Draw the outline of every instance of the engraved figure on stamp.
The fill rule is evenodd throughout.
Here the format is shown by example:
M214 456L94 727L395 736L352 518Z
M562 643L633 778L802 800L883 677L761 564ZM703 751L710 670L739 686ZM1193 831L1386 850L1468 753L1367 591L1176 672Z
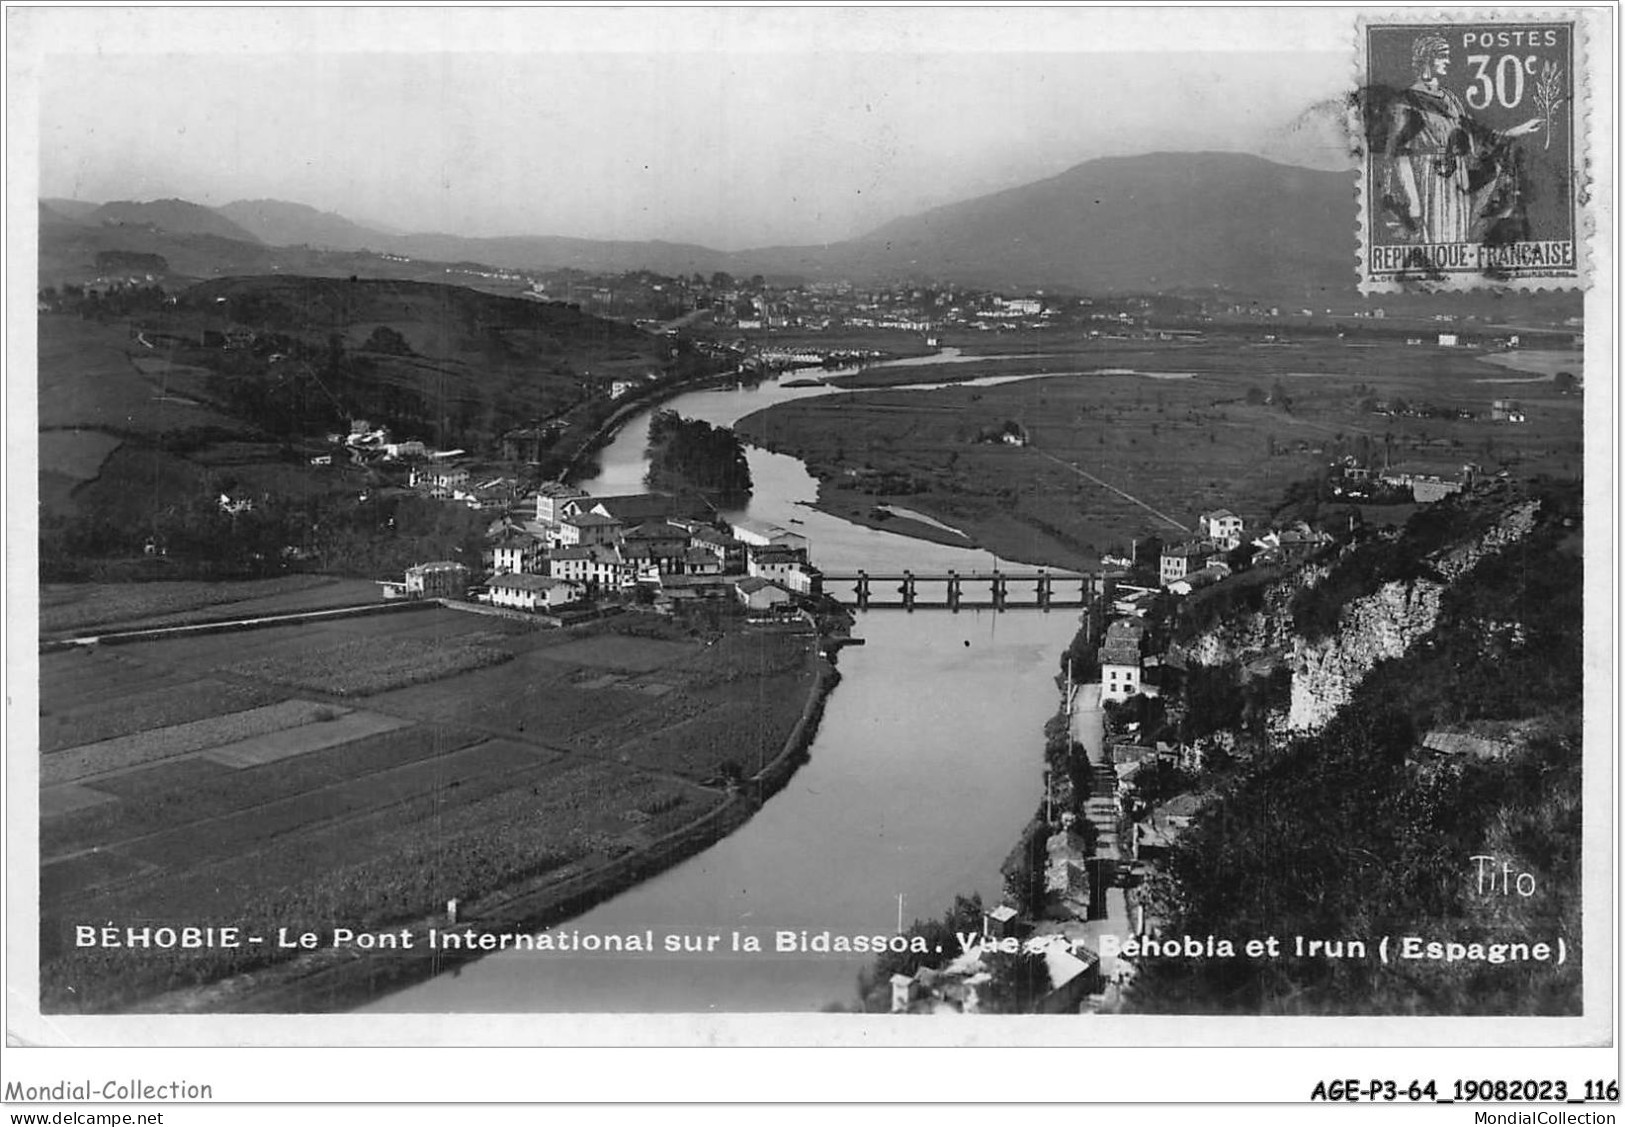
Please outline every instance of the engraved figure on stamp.
M1473 119L1459 96L1444 85L1452 62L1449 42L1431 30L1416 37L1411 48L1414 83L1393 100L1385 150L1388 173L1384 202L1392 225L1406 238L1417 243L1462 243L1481 240L1491 226L1516 215L1519 201L1518 168L1510 141L1541 129L1544 119L1536 117L1499 132Z

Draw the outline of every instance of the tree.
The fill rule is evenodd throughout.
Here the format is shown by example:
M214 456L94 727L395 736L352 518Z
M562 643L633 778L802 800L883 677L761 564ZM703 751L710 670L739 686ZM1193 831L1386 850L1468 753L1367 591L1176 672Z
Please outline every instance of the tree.
M392 355L408 356L412 354L412 349L402 334L390 327L381 325L376 327L362 347L364 351L379 352Z
M1557 372L1553 379L1553 385L1555 390L1564 395L1573 393L1577 387L1577 380L1573 373L1565 371Z

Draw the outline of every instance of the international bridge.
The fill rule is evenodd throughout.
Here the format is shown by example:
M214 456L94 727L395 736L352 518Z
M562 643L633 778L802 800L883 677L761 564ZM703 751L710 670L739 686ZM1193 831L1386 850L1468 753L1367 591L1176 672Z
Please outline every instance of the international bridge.
M822 573L822 592L845 602L847 589L859 610L892 608L908 610L1019 609L1083 608L1092 598L1105 592L1105 575L1101 572L1053 572L1046 569L1014 571L997 569L990 571L916 573L910 570L875 574L864 570Z

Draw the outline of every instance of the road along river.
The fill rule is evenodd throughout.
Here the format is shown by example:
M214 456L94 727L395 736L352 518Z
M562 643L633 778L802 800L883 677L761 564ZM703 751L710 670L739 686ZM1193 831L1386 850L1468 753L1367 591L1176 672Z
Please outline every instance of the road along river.
M1042 725L1055 712L1057 658L1077 628L1075 611L873 611L860 616L853 634L867 644L840 652L841 682L830 697L808 761L750 822L711 848L552 930L558 942L580 947L599 937L649 935L663 948L667 937L688 950L636 953L509 951L376 1001L362 1012L804 1012L855 1001L855 978L871 956L774 950L781 931L812 945L819 936L892 936L902 920L940 916L958 893L979 892L989 905L1000 899L999 867L1042 795ZM987 570L997 561L988 552L941 546L858 526L810 508L818 485L797 459L750 447L754 495L743 515L791 527L809 537L814 561L828 571ZM724 426L779 401L841 392L829 387L783 388L794 373L755 388L691 392L662 406ZM649 415L635 416L600 456L601 473L582 486L595 495L642 491ZM734 934L758 940L761 952L734 951Z

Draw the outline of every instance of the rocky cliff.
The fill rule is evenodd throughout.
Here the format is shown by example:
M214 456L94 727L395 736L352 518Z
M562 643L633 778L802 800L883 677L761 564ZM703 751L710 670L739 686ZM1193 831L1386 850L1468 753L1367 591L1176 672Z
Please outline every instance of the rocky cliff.
M1346 703L1365 676L1381 661L1400 657L1436 626L1444 594L1484 558L1523 539L1536 524L1538 501L1488 502L1465 499L1450 504L1474 515L1461 532L1421 556L1420 576L1377 581L1375 589L1351 597L1337 612L1336 628L1319 637L1306 637L1293 612L1299 595L1320 585L1340 567L1359 565L1354 555L1372 550L1370 544L1346 549L1338 559L1309 564L1269 584L1260 595L1258 609L1230 617L1169 649L1174 657L1199 666L1250 666L1256 673L1272 661L1286 664L1291 673L1290 703L1269 727L1284 735L1317 732ZM1387 537L1382 544L1403 549L1421 538L1410 531Z
M1319 731L1350 698L1362 680L1381 661L1399 657L1434 628L1443 596L1451 586L1487 556L1521 540L1534 526L1538 502L1528 501L1510 507L1479 534L1430 555L1426 562L1438 577L1388 582L1373 594L1350 601L1339 615L1336 632L1312 641L1297 637L1291 655L1292 685L1286 728L1293 733Z

